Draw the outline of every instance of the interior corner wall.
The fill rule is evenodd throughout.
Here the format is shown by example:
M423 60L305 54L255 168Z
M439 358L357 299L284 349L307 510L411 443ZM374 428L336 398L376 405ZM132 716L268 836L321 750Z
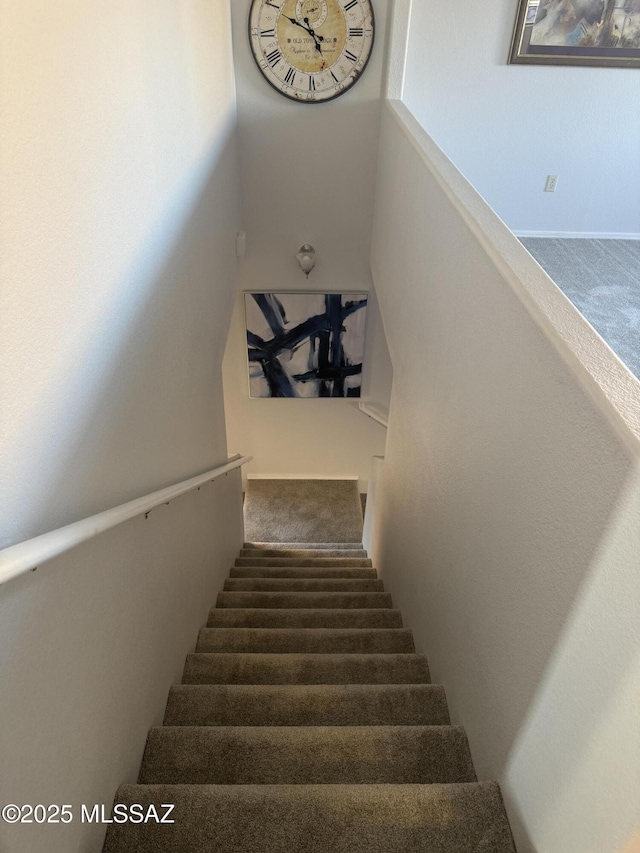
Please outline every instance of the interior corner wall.
M640 235L640 108L637 95L638 69L621 69L507 64L517 5L513 0L488 0L484 3L470 3L465 0L434 0L413 3L403 100L432 137L511 228L517 232L558 232L566 234ZM543 192L547 174L559 175L556 193Z
M241 218L235 137L236 118L229 0L0 0L0 228L2 248L0 256L0 549L215 467L227 458L221 365L235 294L235 235ZM102 535L0 588L0 753L2 802L103 804L108 814L118 783L135 781L148 728L160 722L169 686L176 680L242 538L241 483L238 472ZM69 826L0 826L0 849L22 853L99 851L106 826L83 824L78 813Z
M342 400L252 400L248 398L246 331L243 322L242 291L368 291L374 296L369 264L370 239L376 176L381 94L388 0L376 0L376 42L370 63L357 85L344 96L326 104L298 104L281 96L262 77L252 57L247 34L250 0L234 0L232 7L244 221L247 238L247 256L239 262L239 292L224 364L225 392L229 447L254 455L249 474L301 475L356 474L365 488L372 456L384 451L385 429L359 412L357 402ZM367 354L364 375L364 398L388 407L391 387L391 365L374 297L369 305ZM306 242L317 248L318 264L307 281L296 262L297 251Z

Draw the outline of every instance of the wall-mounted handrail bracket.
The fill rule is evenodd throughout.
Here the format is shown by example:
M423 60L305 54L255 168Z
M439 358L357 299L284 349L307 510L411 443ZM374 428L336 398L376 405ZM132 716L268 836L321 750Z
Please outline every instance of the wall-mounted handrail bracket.
M385 428L388 428L388 416L386 413L370 404L363 402L359 402L359 409L361 412L381 425Z

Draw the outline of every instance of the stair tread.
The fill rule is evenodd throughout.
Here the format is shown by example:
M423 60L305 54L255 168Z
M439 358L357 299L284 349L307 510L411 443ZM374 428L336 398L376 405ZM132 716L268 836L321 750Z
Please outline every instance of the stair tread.
M317 549L301 549L291 548L287 549L283 548L277 549L264 548L260 549L252 548L247 548L240 551L240 558L260 557L263 558L273 557L294 558L303 557L301 558L328 557L367 558L367 552L363 549L323 549L321 552Z
M283 684L333 684L378 683L385 684L408 683L430 683L428 663L425 656L410 653L382 654L326 654L214 653L195 653L187 657L182 683Z
M365 654L375 652L415 652L413 633L409 629L379 628L203 628L199 633L196 652L214 651L227 652L260 652L319 653L324 652Z
M231 567L229 578L320 578L332 579L343 578L364 579L368 578L377 579L377 571L371 567L347 567L305 566L299 567L277 566L247 566L243 567Z
M247 607L253 608L260 607L277 608L284 607L290 609L304 608L311 607L315 609L322 608L336 608L341 609L354 608L361 609L384 608L392 608L392 599L388 593L358 593L336 592L316 593L306 592L221 592L217 599L217 606L238 608Z
M384 592L383 582L376 579L353 579L299 578L295 579L251 578L230 578L225 581L224 591L233 591L240 592L244 591L287 592Z
M164 814L161 803L174 803L173 824L141 823L110 824L103 853L210 853L237 853L241 851L268 851L274 853L385 853L404 851L423 853L516 853L497 782L478 782L443 785L339 785L161 786L122 785L116 795L116 803L157 804L159 813Z
M208 627L301 628L403 628L400 610L390 608L360 609L346 609L328 608L318 609L308 608L304 609L288 608L271 609L265 608L213 608L209 613Z
M302 558L298 557L237 557L234 564L237 567L259 566L270 567L282 566L299 568L304 567L363 567L372 568L372 562L369 558L323 557Z
M163 725L232 725L312 726L317 725L449 725L450 721L443 686L427 684L375 685L365 684L330 685L200 685L174 685L170 691Z
M334 549L343 550L363 549L363 542L349 543L298 543L288 542L284 543L272 542L245 542L242 549L260 549L267 548L271 549L320 550Z
M467 782L476 781L466 736L462 728L449 726L255 727L164 727L150 729L139 778L141 784L348 784Z

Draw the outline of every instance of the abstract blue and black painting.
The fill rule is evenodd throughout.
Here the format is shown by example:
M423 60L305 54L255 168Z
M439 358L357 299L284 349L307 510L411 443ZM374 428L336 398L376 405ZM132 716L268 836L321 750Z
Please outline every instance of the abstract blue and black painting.
M261 398L359 398L361 394L365 339L365 326L368 297L366 293L271 292L267 293L245 293L245 300L250 388L250 396Z

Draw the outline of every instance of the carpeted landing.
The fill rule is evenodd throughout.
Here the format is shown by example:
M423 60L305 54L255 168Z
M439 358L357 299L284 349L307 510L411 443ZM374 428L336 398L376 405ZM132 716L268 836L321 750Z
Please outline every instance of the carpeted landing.
M174 804L173 824L131 823L109 825L103 853L463 853L515 853L510 830L497 782L477 782L464 729L451 725L444 688L431 683L427 659L416 653L413 638L351 530L343 548L332 530L332 543L324 548L307 535L303 543L290 546L246 544L199 636L195 653L188 655L181 684L171 688L163 726L150 730L137 785L123 785L116 794L115 803L149 805Z
M358 543L362 541L363 523L362 505L357 480L250 480L247 484L244 508L246 538L252 542L269 543Z

